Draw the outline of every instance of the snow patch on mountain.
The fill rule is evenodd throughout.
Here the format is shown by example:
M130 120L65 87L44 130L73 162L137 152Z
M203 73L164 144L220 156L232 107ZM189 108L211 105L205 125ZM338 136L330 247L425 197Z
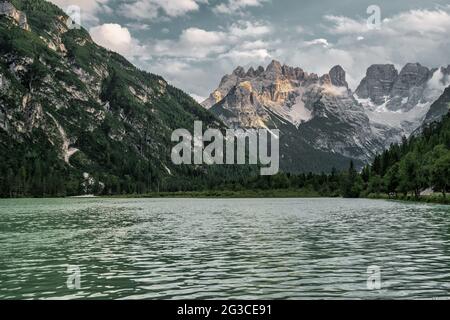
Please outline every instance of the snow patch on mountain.
M402 135L408 136L421 126L429 110L432 103L438 99L445 89L450 83L450 79L446 69L442 68L429 71L429 79L424 83L414 84L415 74L409 74L412 84L406 85L410 89L403 92L404 96L398 96L399 93L392 90L387 95L381 96L377 96L376 102L383 102L378 104L370 97L364 98L359 97L357 93L353 94L356 101L363 106L366 113L373 125L382 125L401 130ZM396 83L400 81L394 79L392 88L394 89Z
M294 102L291 106L284 104L280 106L273 106L270 110L278 115L283 119L297 127L301 124L307 122L313 118L312 110L308 109L305 105L304 96L304 92L305 92L304 88L298 88L295 92L296 96Z

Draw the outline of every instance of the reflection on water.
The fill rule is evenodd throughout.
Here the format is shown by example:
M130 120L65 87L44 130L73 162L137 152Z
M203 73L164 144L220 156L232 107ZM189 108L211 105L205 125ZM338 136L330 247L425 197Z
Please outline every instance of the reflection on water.
M67 199L20 199L16 200L0 200L0 298L64 298L230 299L363 298L433 298L450 296L450 206L443 206L368 200L321 199ZM368 266L379 266L381 270L381 290L367 290ZM74 277L67 279L77 267L79 272L79 289L75 286Z

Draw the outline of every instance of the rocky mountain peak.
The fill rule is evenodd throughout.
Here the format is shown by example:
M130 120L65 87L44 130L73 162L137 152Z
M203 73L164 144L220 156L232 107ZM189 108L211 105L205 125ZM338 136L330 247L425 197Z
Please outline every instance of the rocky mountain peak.
M398 72L393 64L374 64L367 69L365 78L361 82L355 92L358 97L362 99L366 99L370 98L375 104L381 104L385 102L385 97L389 95L391 91L398 76Z
M331 85L332 83L331 78L329 74L325 74L323 75L318 79L320 79L320 83L322 84Z
M243 78L241 77L245 77L246 73L244 68L242 66L238 66L233 72L233 74L237 76Z
M263 66L259 66L256 70L256 75L258 76L262 74L262 72L263 74L265 70Z
M247 72L246 75L248 77L254 77L256 76L256 72L254 68L252 67L250 67Z
M282 68L282 74L286 76L288 78L295 78L295 69L292 67L285 65L283 65Z
M392 92L392 96L400 96L405 97L409 95L409 90L413 87L421 86L429 80L432 74L428 68L423 66L418 63L407 63L401 70L399 75L394 84Z
M331 79L331 84L338 87L344 87L348 88L348 84L346 80L346 75L345 71L340 65L336 65L329 71L330 81Z
M266 73L271 74L271 73L278 74L282 74L282 66L280 62L276 60L272 60L272 62L268 65L266 69Z

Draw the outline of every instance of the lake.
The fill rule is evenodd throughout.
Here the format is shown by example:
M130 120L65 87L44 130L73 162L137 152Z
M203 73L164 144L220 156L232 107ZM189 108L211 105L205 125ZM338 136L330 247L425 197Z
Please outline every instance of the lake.
M83 199L70 198L66 199L24 199L0 200L0 299L74 299L78 298L99 299L305 299L377 299L444 298L450 296L450 206L407 203L379 200L347 199Z

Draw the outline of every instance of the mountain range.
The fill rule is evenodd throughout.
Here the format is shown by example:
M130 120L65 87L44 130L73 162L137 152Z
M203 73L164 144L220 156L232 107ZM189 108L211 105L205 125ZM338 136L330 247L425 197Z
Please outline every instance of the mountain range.
M450 66L432 69L422 66L418 63L408 63L399 71L391 64L377 64L369 67L366 74L355 91L351 90L346 80L346 73L340 65L335 66L326 74L319 76L297 67L291 67L274 60L265 68L261 66L256 69L250 67L247 71L242 67L238 67L230 74L223 77L219 85L202 104L207 109L211 111L229 126L244 128L277 128L281 130L280 146L282 155L281 166L286 171L329 171L331 167L344 168L351 158L358 165L367 162L392 144L400 142L403 137L408 137L422 127L424 123L438 120L448 112L448 106L432 107L450 83Z
M96 44L84 28L70 28L67 15L55 5L43 0L0 0L0 196L21 196L72 195L90 193L112 194L188 190L211 187L224 181L240 179L258 172L249 166L174 165L171 161L171 132L182 127L192 132L195 120L203 121L204 128L280 128L280 168L287 172L319 172L347 168L351 160L360 168L389 145L420 130L423 123L437 120L448 111L449 89L444 91L450 68L428 69L417 64L408 64L399 73L392 65L374 65L369 68L366 76L354 92L349 88L344 69L338 65L322 76L273 61L267 68L236 68L232 74L224 76L217 90L201 105L181 90L172 86L161 77L138 69L123 57Z

